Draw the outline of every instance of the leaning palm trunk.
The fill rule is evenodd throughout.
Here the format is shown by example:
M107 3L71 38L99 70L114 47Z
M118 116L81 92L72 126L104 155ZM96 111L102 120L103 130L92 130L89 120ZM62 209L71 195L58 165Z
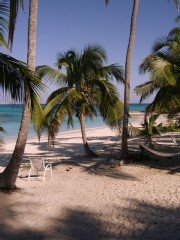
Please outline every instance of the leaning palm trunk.
M99 156L91 150L88 144L86 135L85 124L85 119L83 114L82 113L79 117L79 120L81 128L82 137L85 153L86 155L90 157L97 156L95 157Z
M132 55L134 44L135 37L136 21L137 12L138 10L139 0L134 0L133 10L132 11L131 22L130 31L129 40L126 57L125 70L125 80L124 99L124 110L123 123L122 142L122 151L121 158L125 160L126 162L128 155L128 128L129 116L129 112L130 92L130 77L131 63Z
M11 158L10 161L5 169L0 176L0 187L14 190L17 186L15 185L19 170L21 162L24 152L26 144L28 133L29 124L31 119L31 115L30 111L31 107L31 103L29 93L24 89L25 93L23 110L21 123L18 136L14 150ZM36 36L37 14L37 0L30 0L29 11L29 15L28 36L28 46L27 61L27 65L29 69L34 71L35 67L35 63L36 43Z
M10 160L7 166L3 172L0 176L0 187L8 189L15 189L16 187L15 183L17 178L18 173L21 162L23 156L27 138L28 133L28 129L31 117L28 104L24 104L24 108L22 116L21 124L18 136L14 150Z

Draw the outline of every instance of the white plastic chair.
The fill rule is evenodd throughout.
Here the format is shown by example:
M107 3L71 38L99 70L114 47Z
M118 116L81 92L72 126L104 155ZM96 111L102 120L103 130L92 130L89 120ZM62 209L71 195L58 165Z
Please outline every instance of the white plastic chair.
M52 164L47 164L46 166L44 159L42 158L31 158L29 159L30 161L31 166L30 168L28 176L28 180L29 182L30 178L32 178L31 174L32 172L36 172L37 175L36 178L43 178L43 182L45 181L46 173L46 172L50 172L51 179L53 177L52 166ZM40 176L39 174L41 171L42 175Z

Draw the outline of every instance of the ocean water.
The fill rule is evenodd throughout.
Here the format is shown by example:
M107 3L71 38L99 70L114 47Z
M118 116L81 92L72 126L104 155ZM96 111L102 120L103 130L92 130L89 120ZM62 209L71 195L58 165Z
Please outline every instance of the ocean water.
M5 129L6 133L2 135L0 132L0 136L3 136L3 139L6 140L12 139L16 139L18 133L21 120L22 112L22 105L0 104L0 126L1 126ZM105 125L100 116L96 116L98 117L94 117L92 121L88 119L86 121L86 126L87 128L100 127ZM138 104L134 103L129 106L130 111L141 111L143 112L148 104ZM67 125L65 121L64 123L60 129L60 131L65 131L78 129L81 127L80 126L78 121L76 117L74 123L74 128L68 128L67 130ZM30 124L28 137L35 137L36 135L32 124Z

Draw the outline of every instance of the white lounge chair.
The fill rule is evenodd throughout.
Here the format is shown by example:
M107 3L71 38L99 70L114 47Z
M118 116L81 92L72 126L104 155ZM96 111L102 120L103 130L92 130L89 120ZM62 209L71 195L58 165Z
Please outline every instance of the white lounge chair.
M29 158L31 166L29 172L28 176L28 180L29 182L30 178L32 178L31 174L33 173L31 172L36 172L37 175L36 178L43 178L43 182L45 181L46 173L49 172L50 172L51 179L53 176L52 169L52 165L50 164L45 164L45 162L43 158ZM43 174L39 175L40 171Z

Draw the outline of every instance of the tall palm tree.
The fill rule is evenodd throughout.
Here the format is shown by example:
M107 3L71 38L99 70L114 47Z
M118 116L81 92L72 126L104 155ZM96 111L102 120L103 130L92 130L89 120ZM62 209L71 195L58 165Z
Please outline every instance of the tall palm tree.
M31 111L36 110L39 108L39 104L37 100L39 96L39 91L43 90L43 85L35 75L34 72L28 69L26 64L11 57L7 55L0 53L0 86L3 90L4 95L8 95L16 102L23 102L24 98L30 97L30 101ZM14 189L17 176L24 149L22 149L24 142L17 140L15 149L7 166L4 170L0 175L0 188ZM21 137L26 142L26 137L22 133ZM23 121L24 126L26 123L28 129L27 121Z
M122 158L125 162L127 160L128 156L128 142L127 142L129 134L128 133L129 112L130 94L130 82L131 64L132 56L134 45L135 37L136 25L136 21L139 3L139 0L134 0L133 2L133 6L132 10L131 19L130 29L128 45L126 54L125 69L125 77L124 96L124 106L123 125L122 139L121 160ZM105 0L106 4L108 4L110 0Z
M0 22L0 46L5 48L7 49L10 45L10 49L11 49L13 40L15 26L17 14L17 12L19 8L19 4L20 2L20 6L23 7L23 0L20 1L19 3L19 0L12 1L14 0L10 0L10 2L9 3L4 1L2 2L0 2L0 15L1 13ZM3 148L4 143L1 137L0 140L0 150L4 149ZM4 127L0 127L0 132L3 133L6 131L2 128ZM6 35L7 30L9 32L7 40Z
M31 119L31 105L32 101L31 100L32 94L29 90L27 83L24 86L23 93L24 93L23 97L24 97L23 101L24 103L21 123L19 131L18 136L14 150L10 160L7 166L3 172L0 177L1 187L5 187L11 189L17 188L16 187L16 185L15 185L20 165L24 152L27 139L28 133L29 124ZM34 72L35 66L36 43L36 36L37 14L37 0L30 0L29 5L29 12L28 35L28 41L27 62L27 66L29 70L29 71ZM34 83L31 87L35 87ZM36 97L36 99L36 105L38 102ZM23 75L21 74L21 79ZM20 1L15 1L18 2Z
M126 54L125 71L125 78L124 97L124 110L123 123L122 142L122 149L121 160L122 158L125 162L127 160L128 156L128 135L129 137L128 130L129 115L130 87L130 80L131 62L134 44L135 36L136 25L136 21L139 3L139 0L134 0L133 3L133 7L131 17L130 32L129 36L129 40ZM177 8L178 10L179 8L179 1L177 0L173 0L173 2ZM109 0L105 0L106 5L111 1Z
M131 17L131 21L130 30L129 39L126 56L125 69L125 78L124 97L124 108L123 123L122 142L122 148L121 152L122 152L121 158L125 161L127 161L128 155L128 136L129 136L128 132L129 114L130 94L130 82L131 64L132 56L134 45L135 38L136 24L137 13L139 4L139 0L134 0L134 2Z
M170 115L174 115L180 111L180 50L180 28L175 28L171 30L167 37L159 38L153 45L152 54L151 54L145 58L140 66L140 73L150 73L150 80L147 82L136 87L135 90L137 94L141 96L140 102L142 101L155 92L157 92L155 97L152 103L148 106L146 110L147 114L152 112L156 112L159 114L163 113L167 113Z
M122 115L122 103L118 97L118 93L115 86L111 82L113 76L118 81L123 82L123 69L115 64L104 66L104 62L106 61L106 53L104 48L97 44L87 45L81 54L71 49L64 53L60 53L57 60L57 66L60 70L65 67L67 73L57 71L46 66L39 67L37 71L41 76L45 76L48 78L56 80L60 86L60 88L53 92L48 99L44 111L49 123L49 134L53 139L55 131L57 133L58 128L64 120L64 116L68 115L68 124L73 125L73 112L74 112L80 123L85 153L89 156L94 156L96 155L90 148L87 141L85 126L85 118L92 118L97 115L97 110L105 122L111 127L115 127L119 126Z

